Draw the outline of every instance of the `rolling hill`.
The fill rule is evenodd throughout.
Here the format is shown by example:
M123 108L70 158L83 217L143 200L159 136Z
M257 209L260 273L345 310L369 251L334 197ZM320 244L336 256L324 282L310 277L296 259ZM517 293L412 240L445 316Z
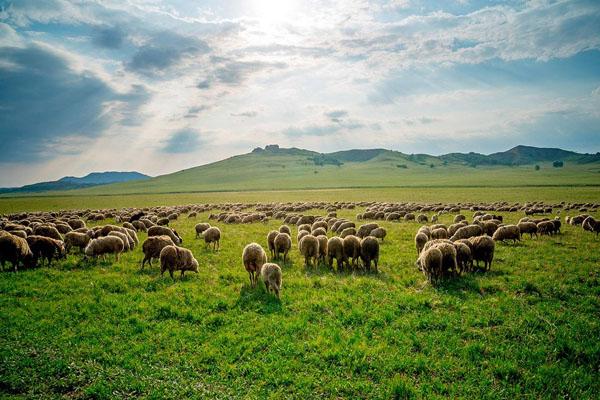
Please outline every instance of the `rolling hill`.
M71 190L77 189L122 182L138 181L151 178L149 176L136 172L122 172L109 171L105 172L97 172L91 173L83 177L77 177L67 176L55 181L37 183L15 188L0 188L0 194L16 194L37 193L41 192Z
M438 156L423 154L408 154L384 149L350 150L325 154L297 148L281 148L275 145L258 148L249 153L232 157L216 162L141 181L127 182L70 191L63 194L84 195L207 192L289 190L384 187L452 187L531 186L600 186L600 154L581 154L562 150L518 146L505 152L488 155L473 153L457 153ZM553 161L564 161L564 167L556 168L552 166ZM536 170L533 164L540 164L540 169Z

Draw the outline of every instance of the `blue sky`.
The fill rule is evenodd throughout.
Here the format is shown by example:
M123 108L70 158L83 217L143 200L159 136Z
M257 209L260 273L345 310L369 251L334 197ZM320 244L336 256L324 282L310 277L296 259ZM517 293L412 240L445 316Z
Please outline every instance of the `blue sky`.
M589 152L600 152L600 1L484 1L254 0L234 1L132 0L128 1L0 0L0 168L0 186L10 186L105 170L137 170L154 176L210 162L272 143L322 151L382 147L410 153L497 152L521 144Z

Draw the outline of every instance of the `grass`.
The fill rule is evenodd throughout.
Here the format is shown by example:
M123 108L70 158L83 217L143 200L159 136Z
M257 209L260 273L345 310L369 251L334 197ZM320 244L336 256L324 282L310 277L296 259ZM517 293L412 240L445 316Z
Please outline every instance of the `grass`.
M143 397L148 398L400 398L596 398L600 387L600 258L598 238L575 227L565 226L562 235L498 246L492 272L468 275L433 289L414 267L415 255L412 239L418 223L381 223L389 232L381 248L380 274L336 274L323 267L315 271L304 270L295 242L289 262L283 266L284 279L281 302L266 293L262 286L252 290L240 261L243 245L255 240L265 246L267 232L281 224L219 225L223 231L221 251L214 253L193 237L193 224L207 219L207 212L193 219L182 218L173 224L200 262L200 273L174 280L160 276L156 265L140 273L141 251L139 247L114 265L111 261L83 262L77 254L53 267L0 275L0 391L4 397L105 398ZM164 201L168 198L126 198L122 201ZM509 222L517 220L521 215L504 213ZM46 199L49 207L66 205ZM339 214L353 219L356 210ZM85 197L74 203L83 208ZM11 206L25 208L39 203Z

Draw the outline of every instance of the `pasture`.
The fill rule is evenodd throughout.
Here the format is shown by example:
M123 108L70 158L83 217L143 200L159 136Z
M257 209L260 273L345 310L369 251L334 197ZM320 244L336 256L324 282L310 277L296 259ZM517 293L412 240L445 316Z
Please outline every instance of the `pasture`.
M185 214L171 223L200 262L199 274L188 272L184 278L160 276L158 261L140 272L141 247L123 255L120 262L84 260L76 253L50 267L0 274L0 392L6 397L102 398L148 398L233 397L264 398L595 398L600 388L600 238L578 227L563 225L562 234L497 245L492 271L467 274L433 288L415 266L416 254L413 237L420 224L415 222L379 222L389 232L381 246L379 273L336 273L321 265L317 270L303 268L292 226L293 245L289 261L283 265L283 288L280 302L261 286L251 288L241 261L241 251L246 243L257 242L267 249L266 234L282 225L280 220L238 226L209 221L222 229L221 250L215 253L194 237L194 224L207 221L209 212L190 219ZM32 203L2 203L3 211L41 206L36 197ZM523 213L503 213L506 222L517 222ZM337 215L354 220L357 210L339 210ZM64 207L64 203L48 201L47 208ZM453 215L441 215L441 223L450 223ZM304 214L324 214L324 210L312 210ZM115 223L109 219L92 224ZM80 197L78 207L86 206Z

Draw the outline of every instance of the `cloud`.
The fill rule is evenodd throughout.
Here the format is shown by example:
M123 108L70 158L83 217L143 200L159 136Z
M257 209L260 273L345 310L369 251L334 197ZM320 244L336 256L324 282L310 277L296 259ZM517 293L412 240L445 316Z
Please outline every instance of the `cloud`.
M203 141L198 131L190 129L185 129L173 133L168 139L164 141L161 150L164 153L176 154L183 153L190 153L196 151L203 145Z
M332 111L326 112L323 114L333 122L339 123L344 118L348 116L348 112L344 110L336 110Z
M0 159L4 162L29 161L52 158L58 155L49 149L62 138L77 136L90 139L99 136L110 124L113 119L106 113L108 104L112 104L116 111L132 112L132 107L136 107L145 100L142 93L134 91L124 95L117 92L97 76L87 71L77 72L72 69L65 58L48 48L35 45L25 47L0 47L0 72L2 89L0 93Z
M255 111L244 111L246 112L236 113L230 113L231 116L237 117L241 117L252 118L257 116L259 112Z
M199 106L194 106L189 108L184 116L184 118L197 118L200 113L209 109L210 109L210 106L205 105L201 105Z
M93 41L97 46L106 48L111 49L116 49L120 48L123 44L126 38L125 32L121 29L117 27L99 27L94 30Z
M213 57L212 62L217 65L209 77L203 79L197 84L197 88L202 89L210 89L216 84L223 84L229 86L240 86L253 74L261 72L287 68L287 64L282 62L245 61L230 61L217 57Z

